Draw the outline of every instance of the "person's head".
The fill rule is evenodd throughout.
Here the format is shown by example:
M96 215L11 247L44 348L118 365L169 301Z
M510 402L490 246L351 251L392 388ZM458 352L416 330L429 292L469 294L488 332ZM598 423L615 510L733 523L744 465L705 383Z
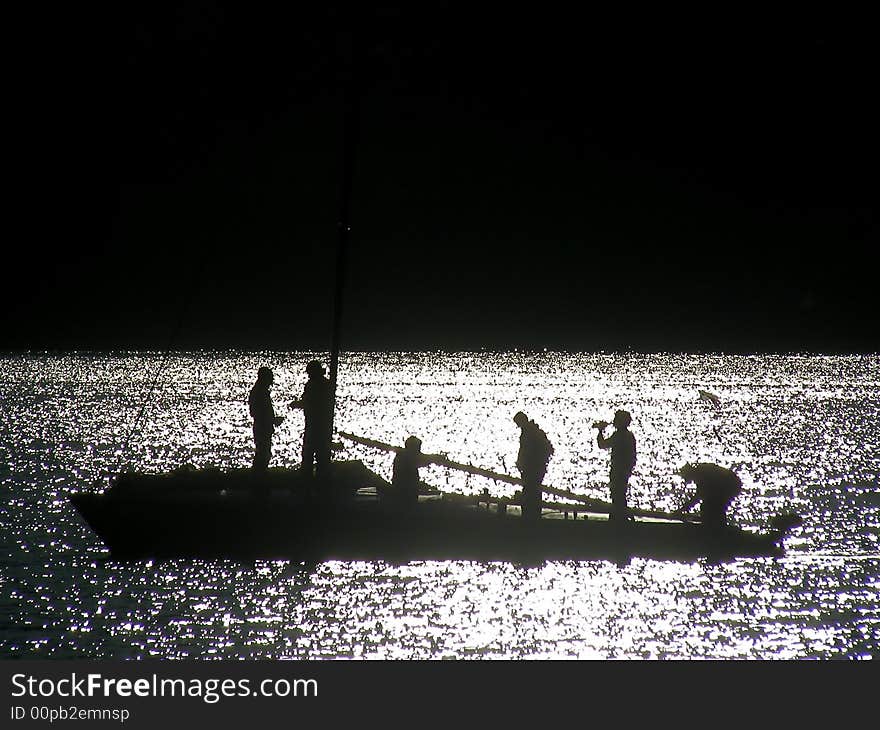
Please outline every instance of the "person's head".
M306 369L306 373L311 377L323 376L324 372L324 368L320 361L312 360L307 364Z
M629 412L624 410L617 410L613 420L613 424L616 429L621 429L628 428L631 423L631 416Z
M517 412L513 419L516 424L522 429L528 422L528 417L522 412Z
M257 383L261 385L268 386L272 385L274 378L272 370L269 367L263 366L258 369L257 379Z
M420 439L414 436L409 436L406 440L404 445L406 450L411 451L420 451L422 443Z
M675 473L683 479L685 483L693 481L693 465L689 463L686 463Z

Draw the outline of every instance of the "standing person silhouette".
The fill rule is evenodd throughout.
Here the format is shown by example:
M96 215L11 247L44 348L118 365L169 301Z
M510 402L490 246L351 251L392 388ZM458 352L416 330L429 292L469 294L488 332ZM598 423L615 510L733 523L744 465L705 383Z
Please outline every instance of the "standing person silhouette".
M314 466L314 477L323 478L329 470L331 441L332 401L330 382L324 375L323 365L317 359L307 363L306 372L309 376L301 399L292 401L289 407L303 409L305 418L305 425L303 437L302 467L307 476L312 476Z
M626 410L617 410L613 420L615 431L608 439L604 435L604 430L609 424L603 420L593 424L594 428L598 428L597 443L600 449L611 449L611 461L609 483L612 502L612 506L609 519L613 521L624 520L630 517L627 506L627 498L628 482L636 462L636 444L634 436L628 429L631 422L631 415Z
M257 472L265 472L268 468L271 457L272 437L276 426L283 422L284 416L275 416L270 390L274 381L274 375L270 368L264 366L259 368L256 381L250 392L248 400L250 414L253 419L253 433L255 448L252 469Z
M513 420L521 430L519 450L516 465L520 472L523 485L522 492L522 516L525 521L533 522L540 519L542 512L542 491L541 486L549 460L553 453L554 449L545 432L522 412L517 412Z

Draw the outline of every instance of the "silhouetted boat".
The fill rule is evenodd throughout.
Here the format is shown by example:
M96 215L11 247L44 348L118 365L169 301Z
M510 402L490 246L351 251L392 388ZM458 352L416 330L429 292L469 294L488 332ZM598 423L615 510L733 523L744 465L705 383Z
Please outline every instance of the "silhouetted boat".
M646 518L615 524L585 505L546 503L544 518L535 523L523 522L517 506L491 498L444 494L422 495L418 504L405 511L380 496L388 483L358 461L333 462L330 483L315 493L295 470L273 469L258 483L248 469L220 473L204 470L174 475L124 475L104 494L75 494L69 498L116 559L192 557L250 559L256 558L316 561L331 559L379 559L389 561L465 559L471 560L532 562L537 560L646 557L687 561L703 557L727 559L739 556L776 556L783 553L782 542L791 524L761 534L733 527L717 532L689 522Z
M577 500L579 504L544 503L549 510L536 524L522 521L517 505L505 500L447 495L423 496L414 508L403 512L392 500L381 499L388 483L359 461L333 462L326 478L320 483L296 469L273 469L259 474L251 470L180 470L165 474L121 473L105 493L73 493L68 498L116 558L201 557L323 559L442 559L521 560L640 556L691 560L700 556L779 555L788 524L761 535L736 528L713 532L663 512L632 510L642 520L616 524L599 515L608 511L609 504L545 486L545 490L554 496ZM347 254L358 99L353 95L347 113L330 366L334 411L342 309L342 293ZM431 454L435 463L508 483L521 484L521 480ZM347 434L340 434L359 443L391 451L398 447Z

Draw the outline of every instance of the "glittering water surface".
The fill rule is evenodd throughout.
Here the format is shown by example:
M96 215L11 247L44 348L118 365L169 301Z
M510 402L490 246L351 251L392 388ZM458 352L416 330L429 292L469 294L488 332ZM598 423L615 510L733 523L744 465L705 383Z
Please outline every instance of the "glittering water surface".
M682 484L672 473L686 460L713 461L736 468L746 487L731 511L735 523L760 530L777 511L794 510L806 521L788 540L784 558L684 563L634 559L624 565L602 560L549 562L536 566L464 562L330 562L314 565L285 561L114 561L66 499L69 492L100 489L95 478L126 465L158 472L188 463L226 467L248 465L253 449L245 399L259 364L270 364L277 374L273 393L278 407L301 392L308 353L243 353L175 355L133 353L124 355L10 356L0 358L0 471L3 505L0 529L0 657L221 658L861 658L878 656L880 537L880 357L609 355L515 353L347 355L341 364L337 428L395 443L418 434L426 450L510 474L519 440L511 415L522 409L546 430L556 448L545 483L607 499L608 453L597 450L590 424L622 407L632 411L640 459L631 482L631 504L672 510L682 502ZM457 492L506 491L495 484L433 466L422 473L429 483ZM303 415L293 410L276 436L273 465L296 462ZM389 477L390 455L351 446L345 453ZM701 387L721 397L720 410L698 399ZM141 428L133 428L145 403Z

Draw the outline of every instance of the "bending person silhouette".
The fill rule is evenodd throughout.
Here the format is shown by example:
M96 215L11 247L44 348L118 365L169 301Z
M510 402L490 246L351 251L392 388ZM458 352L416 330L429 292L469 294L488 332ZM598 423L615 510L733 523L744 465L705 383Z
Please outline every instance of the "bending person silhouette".
M677 512L682 513L694 507L697 502L701 502L700 512L702 524L718 529L727 525L727 511L731 503L742 492L742 483L739 477L731 470L712 463L687 463L676 473L684 479L685 484L692 482L696 485L696 491Z
M611 462L609 479L612 507L609 516L609 520L623 520L631 517L627 507L627 500L628 482L636 462L636 445L634 436L628 429L631 422L631 415L626 410L617 410L612 423L616 430L610 437L606 438L603 431L609 424L604 421L594 422L593 427L598 429L597 438L597 443L600 449L611 449Z
M520 443L516 466L520 472L523 485L521 506L523 519L529 521L537 521L542 515L542 492L541 485L544 478L549 460L553 453L554 449L545 432L522 412L517 412L513 420L520 429Z
M283 422L283 416L275 416L270 390L274 381L274 375L270 368L264 366L259 368L256 381L250 392L248 400L250 414L253 419L253 431L255 450L252 468L255 471L266 471L271 458L272 437L276 426Z
M330 382L324 375L323 365L317 359L307 363L306 372L309 376L301 399L292 401L289 407L303 409L305 418L305 425L303 437L302 468L309 477L314 473L318 477L323 477L329 469L331 441L332 401Z

